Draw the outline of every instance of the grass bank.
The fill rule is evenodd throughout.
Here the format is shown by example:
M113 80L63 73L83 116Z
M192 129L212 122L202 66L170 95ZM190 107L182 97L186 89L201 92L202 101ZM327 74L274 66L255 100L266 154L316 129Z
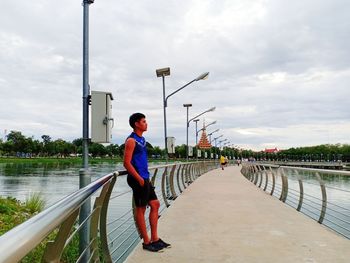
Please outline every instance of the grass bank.
M20 224L32 217L38 213L44 208L45 204L41 195L39 194L32 194L24 203L14 198L10 197L5 198L0 196L0 236ZM40 262L44 252L46 246L49 241L54 240L57 234L57 230L55 230L43 241L33 250L25 257L19 262L23 263L27 263ZM78 256L78 248L79 240L78 236L74 236L73 240L66 249L65 249L60 262L75 262Z

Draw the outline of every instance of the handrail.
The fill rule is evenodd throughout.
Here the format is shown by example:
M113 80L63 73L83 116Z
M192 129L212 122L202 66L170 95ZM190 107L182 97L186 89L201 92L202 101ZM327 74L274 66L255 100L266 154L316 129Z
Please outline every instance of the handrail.
M325 225L342 235L350 239L350 214L345 214L342 212L348 208L346 208L328 201L327 196L327 188L345 193L350 193L347 190L326 185L321 176L321 174L330 174L346 176L350 176L350 171L329 170L309 168L285 166L282 166L271 164L248 162L243 163L241 173L250 181L268 193L277 197L280 201L284 202L314 219L320 223ZM306 193L303 184L311 184L319 187L321 195L321 198L315 197ZM269 174L272 178L272 182L270 186L271 190L268 190L268 180L266 176L265 186L262 185L263 175L261 172L261 167L268 167ZM303 176L298 172L310 172L314 174L314 178L318 181L318 184L306 182L303 182ZM294 189L288 184L289 179L293 183ZM339 211L333 208L329 208L329 205L337 207ZM257 183L260 176L260 184ZM330 221L329 216L334 219ZM346 231L339 231L340 228ZM308 197L316 200L312 201ZM343 223L346 223L346 227L344 227ZM338 229L334 227L338 225ZM292 172L287 173L288 170Z
M71 239L73 235L79 232L80 224L72 231L73 225L75 224L80 207L91 198L93 194L100 190L98 198L96 197L94 209L83 223L89 225L90 230L90 240L83 253L79 257L88 259L89 257L93 261L102 256L105 262L112 262L112 259L107 239L109 239L107 232L107 214L108 204L111 198L111 193L118 175L127 175L127 170L121 170L106 175L100 178L83 188L76 191L65 197L53 205L15 228L0 236L0 263L11 262L18 262L43 241L54 229L59 229L54 242L48 242L45 252L42 258L43 262L59 262L62 252L66 245L66 241ZM170 176L165 172L160 179L166 184L161 186L163 196L167 187L171 187L171 191L172 197L168 200L174 200L177 194L175 190L175 184L178 184L179 193L181 193L182 186L185 188L202 174L219 166L216 161L201 161L197 162L178 162L170 164L160 165L149 167L149 171L154 170L154 180L158 169L172 170L172 175ZM175 181L174 173L177 168L177 176L181 176L181 181L178 177ZM166 207L172 204L166 199L163 200L166 205ZM98 239L100 239L102 248L100 252L98 246ZM171 181L165 183L164 176L168 176ZM179 186L179 182L188 184ZM124 255L125 251L119 253Z
M69 195L47 209L7 232L0 237L0 243L1 253L0 262L17 262L20 260L33 249L51 232L63 221L77 209L89 197L114 176L118 176L118 171L107 175L91 183L85 187Z

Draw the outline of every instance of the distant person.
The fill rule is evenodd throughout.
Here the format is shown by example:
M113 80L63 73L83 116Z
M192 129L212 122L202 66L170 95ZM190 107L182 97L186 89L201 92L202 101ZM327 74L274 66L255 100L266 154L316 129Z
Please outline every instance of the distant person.
M222 170L224 170L224 167L226 164L225 158L222 154L220 157L220 162Z
M142 136L143 132L147 131L147 124L145 115L141 113L135 113L130 116L129 121L130 126L133 128L133 132L128 136L125 143L124 160L124 166L128 172L127 181L128 185L133 189L133 196L136 208L136 223L143 240L143 249L154 252L158 252L164 248L170 247L170 245L159 238L157 226L158 226L158 211L160 206L160 202L157 198L154 188L150 180L150 175L148 169L146 142L145 138ZM151 229L151 239L148 235L145 220L145 213L147 204L150 206L149 220Z
M228 158L229 157L225 156L225 165L227 168L228 164Z

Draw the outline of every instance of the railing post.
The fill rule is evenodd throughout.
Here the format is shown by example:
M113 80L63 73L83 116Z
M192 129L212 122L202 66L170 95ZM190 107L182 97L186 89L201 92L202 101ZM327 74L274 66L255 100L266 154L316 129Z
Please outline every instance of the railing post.
M254 184L257 185L259 175L258 174L258 169L256 165L254 165L254 172L255 170L254 175Z
M265 181L265 185L263 190L266 191L268 184L268 172L265 168L264 166ZM269 167L269 170L271 170L271 167Z
M162 175L161 184L162 194L164 202L166 206L167 207L171 206L170 205L167 200L166 194L165 190L166 192L165 185L165 178L167 175L167 168L169 167L165 167L164 171Z
M172 196L172 200L175 200L177 197L174 186L174 175L176 167L176 164L174 164L171 170L169 179L170 183L170 189Z
M316 176L319 182L322 194L322 206L320 216L318 222L321 224L323 221L325 216L327 205L327 197L325 185L319 173L317 171Z
M108 246L107 229L107 219L108 207L110 199L111 194L113 190L116 180L117 180L118 172L115 172L113 177L111 181L107 192L105 197L105 201L104 201L101 209L100 228L100 235L102 252L104 257L105 262L109 263L113 262L112 261Z
M260 168L260 173L259 171L260 177L259 189L260 188L261 188L262 183L263 179L263 176L264 172L263 172L265 169L266 168L262 166L262 168Z
M189 164L184 164L184 165L181 172L181 179L184 189L188 188L187 187L185 183L185 181L184 176L186 175L186 171Z
M183 164L180 164L178 167L176 176L177 184L178 188L180 193L182 193L182 190L180 186L180 171L182 170Z
M300 211L303 203L303 198L304 194L303 185L302 179L297 170L295 170L298 180L299 186L299 200L298 204L297 211Z
M59 231L54 241L48 242L42 259L42 262L46 263L53 262L60 262L61 255L64 249L66 241L77 218L79 213L79 209L78 209L72 213L61 225L59 229Z
M272 196L274 192L276 181L275 175L275 171L273 170L271 170L272 174L271 172L272 176L272 186L270 194Z
M100 222L100 226L104 223L105 226L106 224L106 218L101 219L102 209L105 203L108 205L111 190L112 190L115 180L116 177L113 177L113 179L105 184L102 189L100 194L95 200L94 206L94 210L90 220L91 246L90 250L91 254L91 260L94 262L99 262L99 259L98 230L99 220ZM108 259L107 257L107 262L112 262L110 255ZM111 187L112 180L114 180L113 184ZM107 206L106 213L108 208ZM108 250L108 246L107 244L107 248ZM103 223L101 222L104 221Z
M158 168L156 168L153 175L151 179L152 185L155 186L155 182L157 173L158 172Z

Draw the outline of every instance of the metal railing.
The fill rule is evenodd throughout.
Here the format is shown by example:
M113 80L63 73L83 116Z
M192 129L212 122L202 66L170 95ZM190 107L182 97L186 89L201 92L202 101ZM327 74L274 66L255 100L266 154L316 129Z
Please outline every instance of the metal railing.
M0 262L18 262L24 258L39 245L45 247L41 260L43 262L61 262L62 255L72 241L78 237L78 232L88 225L89 235L89 242L82 252L74 258L69 258L70 262L121 262L140 239L133 220L134 210L130 204L133 193L129 190L119 194L116 187L114 187L118 176L127 174L127 171L117 171L104 176L85 187L67 196L58 202L15 228L0 236ZM152 180L157 190L157 194L161 203L160 214L196 179L204 173L217 167L217 162L213 161L195 162L179 163L150 167L149 169L152 174ZM78 217L81 206L86 202L91 202L94 197L93 209L85 221L79 224ZM127 196L129 205L118 217L111 212L116 210L119 214L123 207L119 206L117 200L125 199ZM125 176L121 183L125 183Z
M350 172L346 171L316 169L265 164L249 163L243 163L241 172L244 176L258 187L269 194L276 197L281 201L289 205L320 223L328 227L347 238L350 239L350 190L344 189L330 185L326 180L335 176L350 176ZM331 197L335 200L339 201L332 201Z

